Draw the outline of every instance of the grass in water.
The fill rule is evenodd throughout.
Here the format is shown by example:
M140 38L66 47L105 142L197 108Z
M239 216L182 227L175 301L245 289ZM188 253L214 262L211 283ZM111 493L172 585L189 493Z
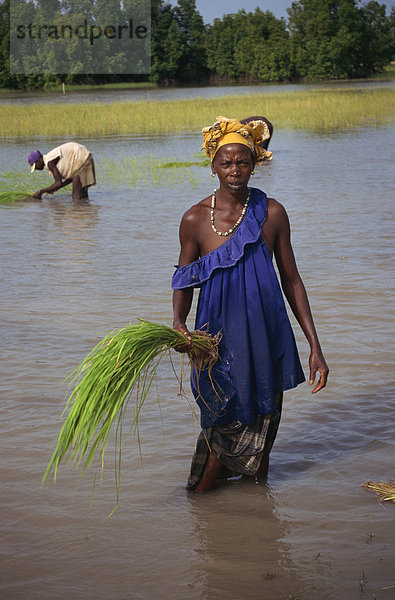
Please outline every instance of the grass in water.
M363 484L365 488L375 492L379 501L381 502L388 501L395 502L395 484L387 482L374 482L368 481Z
M32 185L32 181L27 181L27 178L25 179L24 175L20 175L14 172L0 172L0 204L7 205L25 201L33 198L33 196L36 190Z
M194 188L199 182L199 177L192 167L208 166L205 159L196 162L180 161L174 160L170 162L163 157L149 155L135 157L121 154L115 158L101 157L96 161L98 176L98 185L102 182L113 187L133 188L143 185L147 186L188 184ZM11 172L2 171L0 175L0 205L10 205L29 200L34 200L33 196L36 190L46 187L52 183L42 173L34 174L10 171Z
M0 191L0 203L5 205L10 204L21 202L32 199L34 192L30 191L23 192L19 191L8 190L6 191Z
M133 101L108 104L93 103L85 104L52 104L4 105L0 107L0 135L4 137L18 137L41 136L46 138L56 136L99 136L195 132L199 132L202 127L211 124L219 114L240 118L259 113L267 115L277 128L305 129L311 131L326 131L364 126L378 126L390 124L394 114L394 90L387 88L326 88L280 93L256 93L171 101Z
M117 501L119 497L119 487L122 425L125 418L125 411L132 393L136 393L136 405L133 418L129 426L129 431L137 426L139 415L161 360L168 351L186 342L184 334L164 325L142 320L122 329L112 332L97 344L81 363L68 377L71 385L76 385L69 398L64 412L69 411L60 432L56 447L43 477L43 483L50 477L56 478L59 465L70 460L82 467L81 476L90 465L96 454L100 455L103 469L104 455L110 432L115 424L116 432L116 479ZM210 370L218 358L218 350L219 336L213 337L201 332L191 332L192 348L188 355L190 363L198 369L206 368Z
M159 163L158 167L162 169L175 168L187 168L193 166L206 167L210 167L211 163L210 159L203 159L199 161L190 162L186 161L174 161L162 163Z
M176 161L172 161L170 162L166 162L162 164L158 164L159 168L165 169L170 168L182 168L194 166L201 166L200 162L177 161Z
M200 166L199 162L166 161L162 158L150 155L142 156L130 156L122 154L114 158L106 157L101 157L97 162L97 172L100 173L100 179L113 186L126 186L132 188L142 185L152 186L153 185L175 185L183 183L187 183L193 187L198 184L199 178L190 167L195 166Z
M0 205L11 205L30 200L39 201L34 197L34 193L38 190L48 186L52 183L48 180L49 175L47 173L47 177L43 177L41 173L30 173L11 171L7 172L3 170L0 174ZM69 189L69 185L63 187L64 190Z

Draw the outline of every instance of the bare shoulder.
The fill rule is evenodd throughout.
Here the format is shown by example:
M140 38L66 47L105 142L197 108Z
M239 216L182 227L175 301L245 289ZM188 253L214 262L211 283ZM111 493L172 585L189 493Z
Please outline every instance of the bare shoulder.
M274 198L267 198L268 211L267 212L267 222L271 224L271 226L280 228L289 226L289 220L287 212L284 206Z
M179 265L189 264L201 256L201 241L204 237L204 228L207 224L210 206L208 197L193 206L185 212L181 220L179 233L181 248L179 260Z
M184 214L181 221L181 226L192 227L196 226L201 223L208 210L210 209L210 197L207 197L198 203L189 208Z
M268 214L268 218L272 217L273 218L280 218L288 215L285 208L280 202L273 198L267 198Z
M262 236L269 251L273 253L280 240L289 238L289 223L288 216L284 207L282 204L273 198L267 198L267 217L263 225L262 232Z

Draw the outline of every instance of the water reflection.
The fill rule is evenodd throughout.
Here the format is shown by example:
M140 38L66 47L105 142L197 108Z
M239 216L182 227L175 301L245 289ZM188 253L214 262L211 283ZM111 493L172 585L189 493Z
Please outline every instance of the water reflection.
M196 562L202 571L202 588L201 599L214 600L239 600L244 597L253 600L265 598L287 598L300 592L303 588L290 559L288 545L283 541L287 531L286 521L281 520L276 513L276 500L269 487L261 484L257 485L252 479L244 478L220 488L208 495L189 494L189 505L191 516L195 522Z
M48 280L50 287L58 286L59 290L63 283L76 284L75 274L83 274L85 278L77 280L81 283L85 281L93 254L95 253L96 239L95 229L99 222L99 207L85 200L75 202L68 196L61 195L57 197L45 198L40 211L35 212L35 229L42 248L38 256L40 263L35 263L36 274L41 273L44 280ZM44 276L44 272L52 274L50 278Z
M74 200L59 198L52 198L48 201L49 217L51 218L53 225L61 229L65 236L70 236L74 233L85 229L94 227L98 222L98 207L87 200L81 200L75 201Z

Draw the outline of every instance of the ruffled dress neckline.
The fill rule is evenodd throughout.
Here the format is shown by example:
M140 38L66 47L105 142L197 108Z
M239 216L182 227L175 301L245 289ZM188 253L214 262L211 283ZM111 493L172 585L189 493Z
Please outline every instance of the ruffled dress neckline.
M255 188L251 188L250 200L245 214L242 220L233 234L218 247L189 264L180 267L176 265L177 270L173 276L172 285L173 289L180 289L199 286L210 277L214 270L227 268L234 265L243 255L245 246L257 241L261 235L263 224L266 218L267 210L267 198L265 193Z

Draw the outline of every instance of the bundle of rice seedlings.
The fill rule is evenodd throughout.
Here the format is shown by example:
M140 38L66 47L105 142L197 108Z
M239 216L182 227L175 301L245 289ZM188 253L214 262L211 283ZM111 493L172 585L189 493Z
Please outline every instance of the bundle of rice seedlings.
M387 501L395 502L395 484L387 482L373 482L367 481L362 486L375 492L380 502Z
M65 412L70 409L59 435L57 445L43 477L43 484L51 474L55 481L59 464L65 459L82 465L81 476L91 462L98 451L103 462L105 449L112 426L116 423L117 468L118 476L120 471L120 435L126 407L133 391L138 398L130 429L136 426L138 418L161 359L170 350L186 342L185 336L180 332L161 324L141 320L110 334L100 341L69 376L70 385L76 384L67 402ZM190 363L198 369L206 368L210 370L218 358L218 347L220 336L213 337L197 331L191 333L192 348L188 354Z
M0 204L11 204L17 202L21 202L32 198L36 190L32 188L32 181L26 181L24 177L15 172L0 172Z
M0 191L0 204L10 204L18 202L22 202L33 198L34 192L30 191L25 192L12 190L8 190L6 191Z
M0 171L0 204L12 204L34 199L34 194L36 190L49 185L49 181L43 185L40 175L33 174L28 174L11 171L10 172Z

